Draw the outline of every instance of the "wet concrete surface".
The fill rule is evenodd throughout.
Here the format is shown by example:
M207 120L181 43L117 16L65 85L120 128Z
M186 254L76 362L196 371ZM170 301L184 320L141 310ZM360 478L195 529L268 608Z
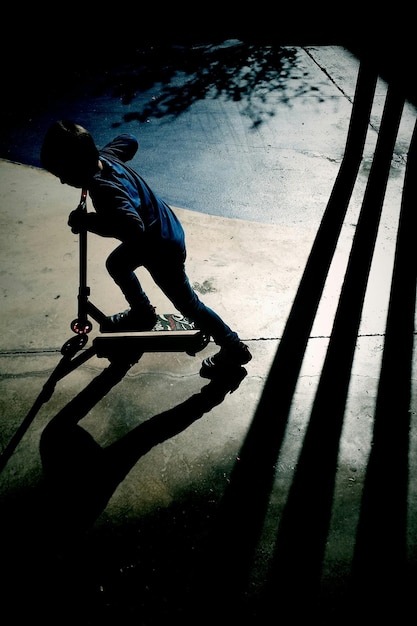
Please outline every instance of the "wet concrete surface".
M400 206L408 149L417 113L413 103L405 102L357 334L351 363L334 325L387 94L384 80L379 80L362 165L306 347L300 350L296 331L289 332L295 299L343 156L359 62L345 47L329 46L296 49L298 71L308 86L301 98L282 83L288 101L271 92L274 112L253 129L253 119L241 102L211 96L193 103L182 115L139 123L142 150L134 163L176 209L187 231L189 277L205 301L237 329L254 354L239 378L211 383L199 376L200 359L216 350L212 343L194 358L184 353L149 353L133 364L111 363L94 355L57 382L49 399L48 384L63 356L59 351L71 334L69 323L77 314L78 240L65 225L68 213L78 204L78 191L65 187L35 165L35 149L26 163L10 151L0 163L2 216L1 243L4 329L1 336L1 473L3 610L10 624L36 617L49 624L124 624L159 625L171 619L185 623L246 620L252 624L285 623L347 624L361 616L369 622L385 616L404 624L415 582L417 536L415 387L413 265L402 272L407 287L401 292L402 316L395 324L387 319L398 238ZM48 120L64 110L76 112L103 142L129 125L123 119L149 102L149 92L126 105L103 92L93 97L87 79L84 98L49 101L50 107L33 117L33 127L15 126L15 145L36 145ZM88 273L92 302L109 313L124 307L123 299L104 271L104 260L116 243L90 236ZM170 307L145 274L140 277L157 308L165 313ZM26 421L40 393L42 402L33 418ZM291 380L297 358L302 360L299 376ZM252 103L268 113L261 94ZM98 332L95 326L83 354ZM401 249L413 243L402 238Z

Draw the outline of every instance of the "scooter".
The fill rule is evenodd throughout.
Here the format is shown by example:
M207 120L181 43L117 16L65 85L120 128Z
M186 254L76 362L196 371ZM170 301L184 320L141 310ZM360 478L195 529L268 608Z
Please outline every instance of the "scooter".
M206 347L209 342L210 337L195 327L180 315L167 314L158 317L158 323L153 330L145 332L111 333L103 333L92 341L98 356L110 358L120 350L124 353L128 352L176 352L183 351L190 355L194 355ZM87 283L87 230L82 230L79 234L79 280L78 303L78 317L72 321L70 325L73 332L80 336L87 336L93 328L91 317L102 326L108 318L103 312L90 301L90 289ZM77 210L87 212L87 190L83 189Z

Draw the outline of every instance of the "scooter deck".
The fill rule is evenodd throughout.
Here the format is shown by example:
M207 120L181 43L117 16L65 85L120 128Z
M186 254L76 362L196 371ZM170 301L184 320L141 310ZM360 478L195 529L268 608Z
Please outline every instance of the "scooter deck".
M125 354L133 351L146 352L186 352L190 354L194 354L204 348L208 342L204 334L197 330L191 331L154 331L134 333L114 334L108 334L96 337L93 341L97 356L108 358L118 353Z
M93 342L98 357L110 358L118 354L125 354L131 352L185 352L193 355L205 348L210 339L200 330L194 327L194 323L179 314L168 314L158 315L158 321L152 330L143 332L131 331L126 331L122 333L106 333L95 338Z

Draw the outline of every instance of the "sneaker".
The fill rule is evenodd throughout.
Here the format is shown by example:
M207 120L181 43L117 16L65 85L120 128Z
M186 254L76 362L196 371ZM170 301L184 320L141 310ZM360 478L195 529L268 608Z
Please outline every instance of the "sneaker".
M106 319L101 325L100 330L103 332L121 332L125 331L136 332L145 332L153 329L158 319L154 307L150 307L147 311L138 312L131 309L126 310L108 317Z
M247 370L242 366L235 367L221 370L221 375L214 375L219 373L218 369L216 372L206 370L200 373L202 377L211 380L210 384L202 388L201 393L202 397L206 400L206 406L205 411L207 411L223 401L228 393L232 393L237 390L243 380L247 375Z
M241 342L240 341L237 345L230 348L221 348L218 353L203 360L200 374L203 375L212 371L227 370L231 368L236 368L248 363L252 358L252 356L247 345Z

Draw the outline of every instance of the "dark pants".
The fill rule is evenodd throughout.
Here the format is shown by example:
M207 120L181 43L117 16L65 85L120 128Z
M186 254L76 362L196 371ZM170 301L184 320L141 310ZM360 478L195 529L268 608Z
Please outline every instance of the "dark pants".
M114 282L119 286L131 308L138 311L146 309L150 306L150 302L141 285L135 273L135 269L142 266L148 270L154 281L181 314L193 321L197 327L214 339L215 343L221 346L230 346L239 341L238 335L228 327L218 315L201 301L191 286L185 270L184 264L186 256L185 249L170 241L157 242L147 247L143 247L139 250L122 243L109 256L106 262L107 269Z

